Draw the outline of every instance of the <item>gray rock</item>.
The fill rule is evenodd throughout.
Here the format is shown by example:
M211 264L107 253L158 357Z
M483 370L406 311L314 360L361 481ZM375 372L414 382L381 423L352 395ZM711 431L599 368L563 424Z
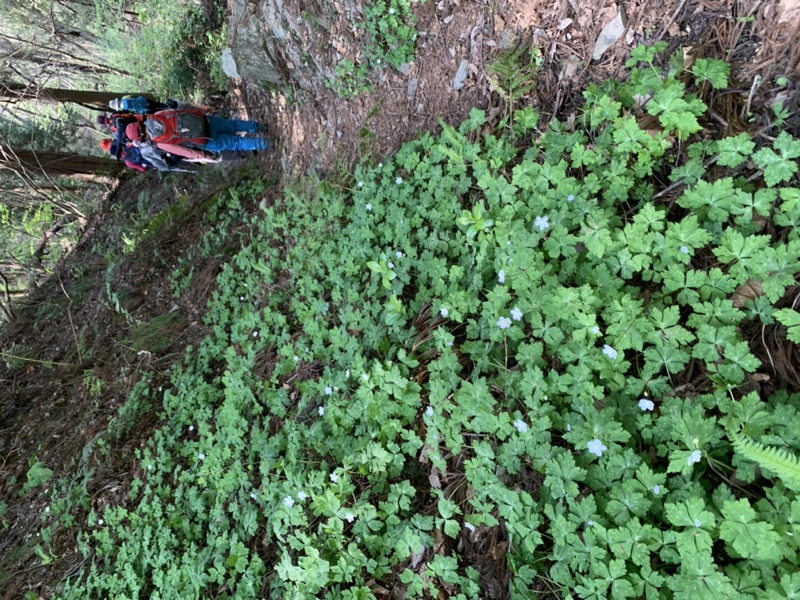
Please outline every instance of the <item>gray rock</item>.
M408 83L407 90L407 96L411 99L415 95L419 82L418 78L411 78Z
M459 66L453 81L452 85L454 90L459 90L463 88L465 82L468 75L468 62L466 59L462 59Z
M236 72L241 78L253 81L277 84L284 83L265 44L265 33L258 18L254 17L247 9L247 0L235 0L232 9L232 16L228 33L229 57L223 51L223 58L228 64L232 71L225 71L230 77L232 72Z
M592 60L599 60L609 47L613 45L616 41L624 35L626 28L624 11L622 5L619 5L617 14L602 30L593 49Z
M223 50L221 57L222 67L223 71L228 77L235 78L239 78L241 77L238 71L236 63L233 57L231 48L227 47Z
M498 36L497 42L499 49L504 50L511 48L514 41L514 36L512 32L506 31L502 31Z

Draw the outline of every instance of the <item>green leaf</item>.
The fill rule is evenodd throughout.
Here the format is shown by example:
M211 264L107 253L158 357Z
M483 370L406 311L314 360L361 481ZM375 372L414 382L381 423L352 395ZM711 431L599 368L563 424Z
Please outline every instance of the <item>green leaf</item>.
M781 324L787 327L787 339L795 343L800 345L800 313L791 309L785 308L775 312L774 316Z
M760 168L764 170L764 179L768 186L772 187L782 182L790 180L799 169L796 160L800 155L800 141L794 140L786 131L779 133L772 147L777 150L780 154L769 148L763 148L753 155L753 159Z
M721 139L717 143L718 154L717 165L729 167L736 167L743 163L753 152L755 145L750 139L748 133L741 133L737 135Z
M780 537L773 529L772 525L756 520L756 512L750 505L748 500L743 498L735 501L726 501L721 509L724 519L720 527L720 537L731 545L736 552L742 557L757 560L766 560L776 565L782 558L779 547Z
M31 464L27 473L26 481L23 487L23 493L41 485L47 481L52 477L53 471L45 467L43 462L39 461Z
M714 89L725 89L728 85L728 77L730 70L730 66L726 63L719 60L698 58L691 69L698 83L708 81Z

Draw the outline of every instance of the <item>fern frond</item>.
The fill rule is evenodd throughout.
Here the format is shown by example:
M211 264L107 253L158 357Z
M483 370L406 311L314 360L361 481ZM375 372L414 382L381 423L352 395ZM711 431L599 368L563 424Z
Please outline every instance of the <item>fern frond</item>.
M733 443L734 450L743 457L756 463L761 467L767 469L779 477L786 487L796 492L800 492L800 459L792 453L785 449L767 446L754 440L729 431L729 435Z

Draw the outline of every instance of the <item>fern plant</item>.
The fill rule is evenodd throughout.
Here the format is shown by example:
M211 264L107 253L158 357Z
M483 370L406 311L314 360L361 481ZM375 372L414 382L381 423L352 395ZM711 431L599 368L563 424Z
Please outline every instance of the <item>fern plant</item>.
M745 436L729 431L729 436L733 444L734 450L743 457L758 464L762 469L766 469L778 476L786 487L796 492L800 492L800 459L792 453L785 449L765 445Z

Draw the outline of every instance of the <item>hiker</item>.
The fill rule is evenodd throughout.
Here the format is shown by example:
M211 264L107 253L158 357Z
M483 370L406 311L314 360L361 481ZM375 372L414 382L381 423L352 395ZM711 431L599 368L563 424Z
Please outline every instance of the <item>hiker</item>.
M150 114L171 107L175 109L178 105L177 101L168 100L166 104L141 96L135 97L128 95L121 98L115 98L109 102L110 109L115 112L122 112L144 114Z
M142 123L136 122L127 125L125 132L128 139L140 143L148 139L159 149L189 158L200 158L206 155L202 152L218 154L230 151L258 151L271 149L271 145L267 139L262 137L242 137L236 133L257 134L261 130L257 122L223 118L207 114L202 108L186 108L160 111L146 117Z
M100 141L100 147L118 160L122 161L128 167L141 172L154 169L163 172L177 171L188 172L186 169L178 168L180 164L191 162L201 162L196 160L188 160L162 152L148 145L138 147L131 144L118 143L116 139L106 138ZM203 161L204 162L213 162L210 158Z

